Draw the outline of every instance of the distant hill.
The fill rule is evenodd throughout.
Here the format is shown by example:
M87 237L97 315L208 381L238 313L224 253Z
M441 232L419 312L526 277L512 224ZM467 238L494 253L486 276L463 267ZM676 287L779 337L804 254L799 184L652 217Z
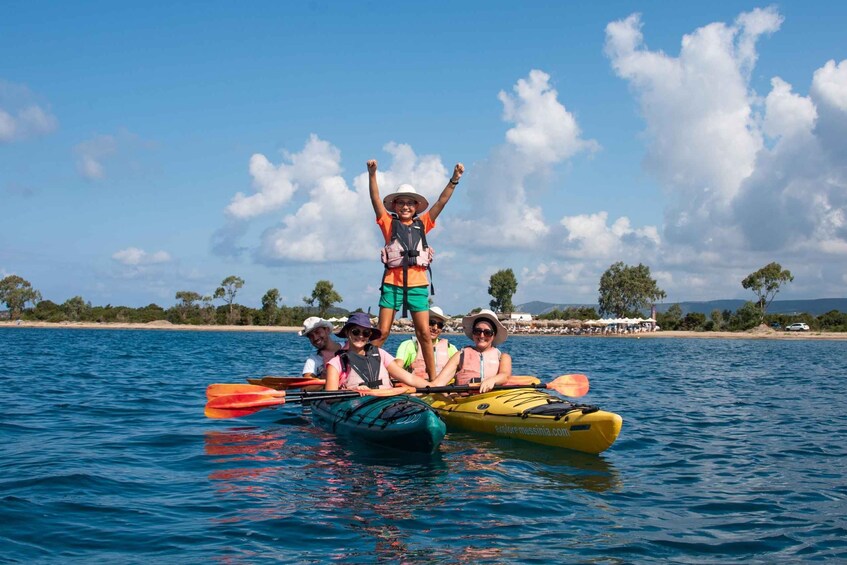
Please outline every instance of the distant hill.
M842 312L847 312L847 298L822 298L824 299L801 300L775 300L768 309L768 314L795 314L804 312L816 316L835 310ZM726 310L735 311L747 301L743 300L730 299L696 302L697 301L679 302L683 315L693 312L708 315L714 310ZM516 311L525 312L535 315L545 314L555 309L563 310L569 307L590 307L597 308L598 304L575 304L571 303L559 304L535 301L514 306ZM657 312L666 312L674 302L656 304Z

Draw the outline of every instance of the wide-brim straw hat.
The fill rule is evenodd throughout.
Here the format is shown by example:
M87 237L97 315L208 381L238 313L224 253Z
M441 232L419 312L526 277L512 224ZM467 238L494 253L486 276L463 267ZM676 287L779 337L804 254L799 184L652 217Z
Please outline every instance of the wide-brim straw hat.
M429 206L428 200L422 195L417 193L417 192L413 186L408 184L402 184L396 188L394 193L388 195L384 198L383 202L386 208L390 211L394 211L394 203L395 199L403 197L415 200L417 202L417 206L415 212L419 214L423 213Z
M442 322L447 322L448 318L443 312L441 308L437 306L432 306L429 310L429 315L430 319L436 318Z
M478 320L483 319L491 322L496 331L492 339L492 345L496 346L504 342L508 336L507 330L499 320L493 311L487 309L483 309L475 314L463 317L462 324L465 335L472 340L473 336L472 332L475 324Z
M378 339L382 336L382 332L378 328L373 325L369 316L362 312L356 312L349 316L348 320L341 329L335 335L340 338L347 338L347 332L351 327L356 326L371 329L372 331L370 339Z

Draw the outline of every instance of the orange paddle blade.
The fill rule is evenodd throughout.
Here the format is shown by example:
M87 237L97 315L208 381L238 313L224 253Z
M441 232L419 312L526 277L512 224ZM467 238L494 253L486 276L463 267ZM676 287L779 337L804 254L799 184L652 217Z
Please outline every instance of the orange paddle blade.
M221 408L214 408L207 406L205 409L205 416L212 419L223 419L240 417L252 414L262 409L262 407L254 408L231 409Z
M547 389L553 390L565 396L572 397L581 397L588 393L589 389L589 384L588 377L583 374L566 374L555 379L546 385Z
M217 397L209 400L206 406L210 408L240 409L243 408L259 408L284 404L286 400L284 396L273 396L262 393L248 393L244 394L235 394Z
M210 384L207 388L206 395L208 400L219 397L237 394L242 394L259 393L274 396L284 396L284 393L280 394L280 392L274 389L262 386L249 384L242 384Z
M260 379L248 379L248 382L280 390L291 388L301 388L306 386L325 385L325 379L299 377L295 376L265 376Z

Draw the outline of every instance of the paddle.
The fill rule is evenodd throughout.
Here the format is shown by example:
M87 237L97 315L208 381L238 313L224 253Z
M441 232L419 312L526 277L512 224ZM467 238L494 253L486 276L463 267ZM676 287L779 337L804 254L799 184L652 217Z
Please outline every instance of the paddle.
M307 378L295 376L265 376L259 379L253 378L247 378L248 382L255 385L260 385L278 390L282 390L292 388L299 388L309 386L324 385L326 380L315 378Z
M242 384L210 384L207 388L206 392L207 400L211 400L218 397L238 394L263 393L273 396L284 396L286 392L276 390L263 386L252 384Z
M376 396L383 397L409 393L436 393L469 392L479 388L479 383L471 385L456 385L416 388L400 386L389 389L322 391L307 392L303 391L280 391L256 385L230 384L212 384L207 389L208 402L205 411L206 416L210 418L233 418L251 414L267 407L282 405L288 403L298 403L308 400L353 398L359 396ZM495 386L493 390L504 390L528 388L552 390L569 397L582 397L589 391L589 380L584 374L567 374L559 377L548 383L512 384ZM529 379L538 380L533 377L523 377Z
M494 386L492 391L528 388L552 390L566 396L575 398L584 396L589 390L589 379L583 374L567 374L560 376L548 383L511 384L511 377L507 384ZM452 385L437 387L428 387L415 389L420 393L442 393L475 391L479 388L479 382L469 385ZM525 379L534 379L534 377L518 377Z
M523 376L511 375L505 384L506 385L531 385L540 384L541 380L536 377L532 376Z
M308 400L329 400L367 396L387 397L414 392L413 388L400 386L389 389L349 390L329 391L299 392L276 391L271 388L253 392L243 392L211 397L205 406L205 415L210 418L234 418L254 413L264 408L289 403L298 403ZM226 390L228 385L209 385L215 392ZM255 387L255 385L234 385L240 387ZM234 391L234 386L229 386Z

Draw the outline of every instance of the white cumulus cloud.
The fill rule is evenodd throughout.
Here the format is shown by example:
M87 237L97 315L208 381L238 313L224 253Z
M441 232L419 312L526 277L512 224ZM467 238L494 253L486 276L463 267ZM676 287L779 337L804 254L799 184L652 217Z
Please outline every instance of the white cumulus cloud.
M0 80L0 143L6 143L48 134L54 131L58 126L58 120L52 113L36 100L35 95L25 86Z
M550 84L550 75L539 70L532 70L527 78L519 79L513 87L513 95L500 91L499 98L503 105L503 118L514 125L505 133L506 143L494 148L487 159L475 165L468 178L466 192L473 205L473 215L462 218L448 217L444 222L451 232L451 241L475 247L510 248L526 248L535 246L551 232L540 207L532 203L533 196L541 197L548 187L541 181L552 166L566 161L582 151L594 151L600 148L596 141L584 139L575 118L558 99L558 93Z
M813 81L813 90L818 100L847 113L847 60L844 60L837 64L834 60L830 60L821 68L815 71Z
M558 99L558 93L550 84L550 76L541 70L532 70L527 78L518 80L513 89L513 96L501 90L498 96L503 105L503 116L506 121L514 123L513 127L506 132L506 140L531 160L546 163L554 163L571 157L581 150L598 148L596 142L583 140L580 129L574 117Z
M567 234L564 238L564 247L557 253L570 257L580 257L594 259L614 258L624 256L632 257L637 248L657 249L661 243L657 228L651 225L641 228L633 228L628 217L620 217L609 226L607 212L603 211L598 213L563 217L560 223L567 229Z
M646 166L660 181L671 200L666 213L666 232L671 241L692 244L704 239L703 234L724 223L731 214L730 205L744 180L754 172L756 157L763 146L763 138L756 121L752 105L755 98L749 87L749 73L756 59L755 45L760 36L778 30L782 19L773 7L741 15L733 25L711 23L682 38L679 57L647 49L642 32L642 22L637 14L609 24L606 29L606 52L616 73L628 81L640 103L641 112L647 126L647 146Z
M124 265L131 266L147 265L154 264L165 263L171 261L171 257L166 251L160 251L149 253L140 248L130 247L125 249L117 251L112 255L112 259Z
M382 241L369 196L366 166L363 162L351 188L341 174L341 153L336 147L312 134L301 152L284 154L285 162L275 167L259 154L251 159L251 172L257 192L249 197L239 193L226 209L231 224L216 233L213 245L216 252L223 255L236 255L246 249L234 242L245 235L244 223L273 211L283 212L278 222L264 230L259 245L252 247L256 261L274 264L289 262L316 263L333 261L377 260ZM391 156L390 163L381 162L377 173L381 193L384 197L402 183L411 184L432 202L437 198L446 183L448 171L437 155L417 155L409 145L390 142L382 148ZM295 191L304 192L305 202L290 210ZM262 167L253 167L259 161Z
M329 143L312 134L302 151L298 153L283 152L283 158L288 161L275 166L263 154L254 154L250 159L249 172L253 179L254 194L248 195L238 191L226 209L227 214L236 219L249 219L279 209L288 203L300 185L311 185L317 183L321 178L337 175L340 171L340 151Z

